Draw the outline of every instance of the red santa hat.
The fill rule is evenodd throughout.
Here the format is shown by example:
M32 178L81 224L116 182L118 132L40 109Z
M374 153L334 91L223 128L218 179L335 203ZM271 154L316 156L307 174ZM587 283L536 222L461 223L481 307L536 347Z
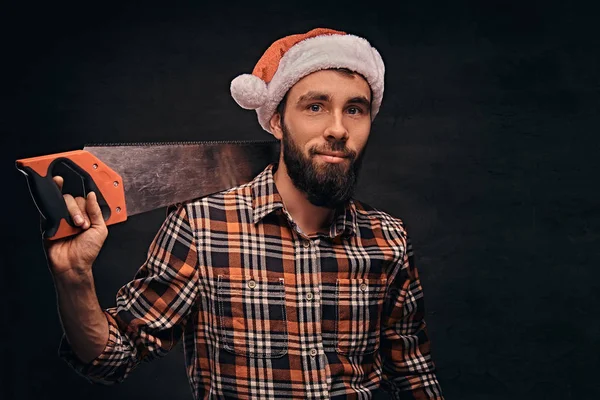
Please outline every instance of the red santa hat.
M340 31L324 28L316 28L306 33L287 36L276 41L268 48L259 60L251 74L243 74L232 80L230 89L232 97L242 108L256 110L260 124L266 131L272 133L268 124L278 105L291 87L302 78L314 72L325 69L345 68L360 74L366 79L371 88L373 95L371 113L371 118L374 119L380 108L384 90L384 63L379 53L366 39Z

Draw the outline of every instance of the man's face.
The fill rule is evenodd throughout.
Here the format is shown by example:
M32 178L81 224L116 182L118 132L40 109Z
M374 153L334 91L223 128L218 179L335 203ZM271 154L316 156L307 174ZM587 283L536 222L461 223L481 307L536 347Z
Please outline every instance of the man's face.
M283 121L277 115L271 120L273 133L282 143L283 160L289 176L296 187L305 193L312 204L319 206L333 208L346 203L352 196L361 162L370 132L371 122L370 108L371 92L368 83L359 75L351 75L333 70L322 70L306 76L292 87L287 95Z

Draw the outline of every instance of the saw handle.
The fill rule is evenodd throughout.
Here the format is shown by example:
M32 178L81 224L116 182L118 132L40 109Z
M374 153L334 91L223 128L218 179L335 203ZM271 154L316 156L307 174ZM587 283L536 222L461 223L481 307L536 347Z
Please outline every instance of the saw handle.
M127 218L122 178L89 152L82 150L68 152L17 160L16 165L18 170L25 174L31 195L38 210L44 219L43 228L43 237L52 240L60 239L79 233L82 229L75 225L68 211L63 195L67 193L84 197L91 191L95 191L106 225L123 222ZM52 178L60 174L64 180L62 192ZM72 186L75 190L69 191L68 186Z

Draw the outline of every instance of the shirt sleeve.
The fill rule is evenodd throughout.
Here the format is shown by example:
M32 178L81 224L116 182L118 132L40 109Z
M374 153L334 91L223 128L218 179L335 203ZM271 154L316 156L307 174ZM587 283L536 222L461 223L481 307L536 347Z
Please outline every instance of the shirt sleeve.
M185 325L197 301L198 291L197 254L192 230L186 212L185 206L181 206L168 215L149 247L146 260L137 272L133 279L119 290L116 297L116 307L104 310L109 326L109 339L103 351L95 360L88 363L82 363L73 352L64 334L59 347L59 356L81 375L92 382L107 384L123 381L142 361L147 361L164 356L175 346L182 334Z
M409 236L404 235L405 239L404 253L396 273L391 282L387 298L383 308L381 338L381 352L383 364L383 378L382 387L396 400L428 399L443 400L442 392L435 371L435 366L430 353L430 343L424 318L424 312L423 291L417 270L414 264L414 257Z

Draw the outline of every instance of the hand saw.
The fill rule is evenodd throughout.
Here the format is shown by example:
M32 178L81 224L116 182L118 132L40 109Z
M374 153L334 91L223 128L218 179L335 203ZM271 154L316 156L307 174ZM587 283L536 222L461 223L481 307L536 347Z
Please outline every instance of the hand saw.
M130 216L206 196L250 181L270 163L277 161L279 153L279 141L221 141L93 144L84 146L83 150L78 150L16 160L16 168L26 175L29 189L35 204L44 220L43 237L53 240L70 236L82 231L71 219L63 197L65 193L84 197L91 191L95 191L107 226L123 222ZM64 182L62 192L52 178L58 175L63 176Z

